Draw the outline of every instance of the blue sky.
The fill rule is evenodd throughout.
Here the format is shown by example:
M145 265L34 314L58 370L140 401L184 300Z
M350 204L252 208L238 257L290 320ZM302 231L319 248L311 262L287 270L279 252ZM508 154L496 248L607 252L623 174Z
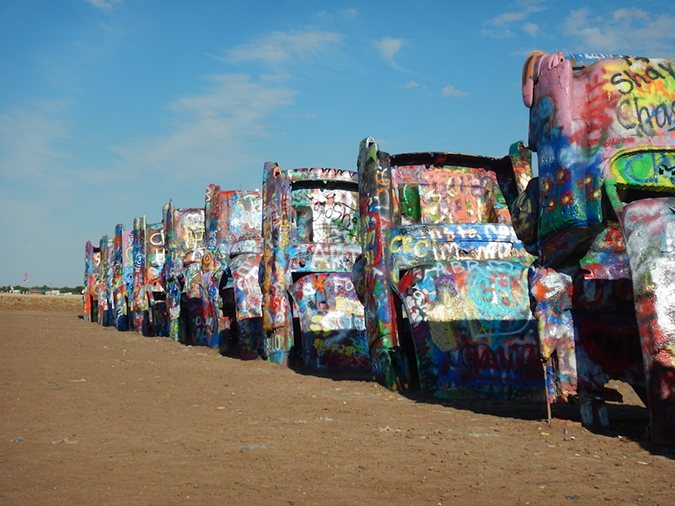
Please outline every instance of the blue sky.
M261 186L263 163L276 160L282 168L318 166L355 169L359 141L373 135L387 152L452 151L503 157L514 140L527 139L527 111L521 101L520 74L529 51L598 52L675 58L675 2L593 2L533 0L464 2L438 1L344 1L86 0L1 0L0 9L0 285L22 284L26 272L29 285L72 286L82 284L84 244L113 233L117 222L131 228L134 216L146 216L148 222L161 221L161 207L172 198L177 207L201 207L208 183L217 183L224 189L253 189Z

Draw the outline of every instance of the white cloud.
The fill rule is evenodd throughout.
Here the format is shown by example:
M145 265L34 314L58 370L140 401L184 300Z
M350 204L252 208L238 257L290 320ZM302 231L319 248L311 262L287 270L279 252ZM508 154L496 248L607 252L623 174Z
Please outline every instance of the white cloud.
M75 158L67 154L68 144L75 142L70 133L71 124L63 117L70 113L66 103L58 101L38 101L29 106L6 108L0 116L0 209L4 241L13 246L0 249L0 284L17 283L23 280L23 273L29 272L29 284L59 283L55 286L63 286L81 278L80 262L74 261L75 255L81 255L83 241L74 248L73 230L85 213L81 205L80 181L72 167ZM48 249L50 262L45 262L45 253Z
M524 31L533 37L536 37L539 31L539 27L538 25L533 23L528 22L523 25L523 31Z
M613 14L614 21L618 21L622 19L641 19L645 21L649 21L649 15L645 12L637 8L624 8L616 10Z
M503 13L496 17L488 21L489 24L496 26L501 26L510 24L517 21L520 21L529 13L525 11L521 11L519 12L509 12Z
M489 29L481 29L481 35L497 39L506 38L510 38L514 36L514 32L508 28L504 27L500 27L498 30L493 28Z
M374 41L373 45L379 50L382 57L385 61L393 67L400 70L400 69L394 59L395 55L399 52L405 43L403 39L398 39L386 36L379 41Z
M307 58L318 55L327 53L330 47L342 41L342 37L339 33L315 31L308 31L303 33L290 33L276 32L251 43L229 51L227 60L231 62L256 61L261 61L275 69L279 69L290 62L293 57Z
M311 59L331 54L335 45L342 41L342 36L333 32L307 31L290 33L276 32L228 51L225 59L206 53L216 60L228 62L257 62L269 66L273 72L259 75L255 82L248 74L232 74L214 75L209 78L211 84L205 92L181 98L168 105L167 109L173 114L171 131L167 134L112 147L113 151L123 159L123 165L133 170L160 172L174 179L182 178L186 169L205 177L210 174L220 179L228 171L240 171L244 163L256 158L256 154L251 148L257 141L273 139L275 135L267 126L273 113L292 104L296 91L283 84L291 75L284 69L298 59ZM293 117L314 118L313 113ZM239 177L245 179L251 175L240 173Z
M441 92L443 96L451 96L456 97L465 96L469 94L466 92L461 91L457 89L452 85L446 85L442 90L442 92Z
M319 21L328 23L332 22L336 19L344 19L348 20L358 18L358 10L355 8L348 8L346 9L341 9L335 13L323 10L316 13L315 16Z
M31 109L12 108L10 112L0 115L0 173L4 177L14 180L26 181L35 179L39 183L42 177L49 176L48 169L55 160L62 160L66 157L58 148L58 144L70 139L68 132L68 123L58 117L58 113L64 109L65 105L61 102L50 102L44 101L37 104Z
M108 11L113 9L115 5L122 2L122 0L84 0L88 3L99 9Z
M621 43L622 35L607 27L603 28L599 26L596 19L591 23L587 18L589 12L587 8L582 8L571 12L565 22L565 35L578 37L583 45L589 48L588 52L607 52L611 53L617 50Z
M404 85L402 85L403 88L410 89L422 86L420 84L414 81L410 81Z
M589 8L582 8L572 11L565 21L564 28L565 35L576 38L579 40L578 49L586 52L627 53L636 56L675 56L675 17L665 14L654 18L648 13L636 7L619 9L602 16L591 17Z
M242 169L237 163L255 156L246 150L253 142L271 135L265 122L273 112L292 104L295 92L289 88L265 86L251 81L248 76L239 74L215 75L209 79L214 83L204 94L184 97L168 105L167 109L176 115L174 130L168 135L142 140L131 145L114 147L113 151L125 159L125 164L143 171L152 170L177 179L183 177L186 170L204 176L211 174L222 178L228 170Z
M518 2L518 9L510 12L505 12L485 22L486 28L481 29L481 35L497 39L504 38L510 38L515 35L514 28L514 24L523 22L530 15L546 9L542 0L530 0ZM538 30L538 26L531 22L523 23L522 29L532 36L536 36Z

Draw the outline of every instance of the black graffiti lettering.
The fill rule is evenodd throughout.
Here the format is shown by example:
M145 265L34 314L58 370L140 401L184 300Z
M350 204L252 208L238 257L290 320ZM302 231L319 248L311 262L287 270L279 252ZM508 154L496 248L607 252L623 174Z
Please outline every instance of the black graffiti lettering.
M646 125L648 124L650 128L654 128L653 127L651 119L651 114L649 108L645 106L639 106L638 98L634 98L635 112L639 125ZM643 113L646 114L646 121L643 122Z
M638 88L641 88L643 83L648 85L651 81L645 76L637 73L631 73L631 72L627 70L622 73L624 74L632 81L633 81Z
M662 79L663 79L664 75L663 77L654 67L648 67L645 72L646 76L653 80Z
M616 86L618 91L622 95L630 94L634 88L633 82L630 80L622 77L622 74L617 74L613 75L610 80L611 83ZM624 88L620 87L622 86L627 86Z
M622 126L627 129L632 129L638 126L632 119L632 107L631 102L628 97L620 102L617 108L617 119Z
M670 64L667 65L663 63L659 63L658 66L662 69L669 73L672 78L675 79L675 72Z
M614 85L622 96L632 93L636 88L641 89L643 85L648 85L655 81L667 78L663 70L675 80L675 72L671 66L660 62L657 66L661 69L661 73L656 66L647 66L645 70L640 73L628 70L612 75L609 82ZM630 67L632 61L625 57L625 60ZM649 59L638 59L648 63Z
M640 105L639 98L634 97L632 101L632 107L631 114L627 114L626 105L630 104L627 99L620 102L617 111L617 118L623 127L630 129L634 128L638 126L648 135L653 135L655 128L671 131L675 130L675 101L668 103L661 103L654 105ZM637 123L631 120L631 116L637 120Z
M654 115L657 124L660 129L672 123L673 117L666 104L661 103L655 108Z

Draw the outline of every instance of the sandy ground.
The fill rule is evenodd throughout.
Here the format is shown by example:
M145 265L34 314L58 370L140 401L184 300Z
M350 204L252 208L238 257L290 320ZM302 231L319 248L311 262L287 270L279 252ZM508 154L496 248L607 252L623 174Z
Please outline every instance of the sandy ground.
M133 332L123 333L81 320L81 297L15 296L0 294L0 341L2 348L0 375L0 505L188 505L498 505L674 505L675 452L642 442L647 415L639 400L620 384L628 403L610 406L613 433L594 433L580 426L577 408L554 406L554 419L550 427L545 420L545 406L488 403L440 404L395 394L374 383L336 380L300 374L270 363L226 358L209 349L183 346L164 338L145 338Z

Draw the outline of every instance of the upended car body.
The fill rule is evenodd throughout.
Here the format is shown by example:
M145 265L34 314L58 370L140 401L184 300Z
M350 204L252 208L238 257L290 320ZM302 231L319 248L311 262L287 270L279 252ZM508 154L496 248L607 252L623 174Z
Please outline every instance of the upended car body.
M112 260L113 264L112 290L113 296L112 300L113 306L113 323L117 330L122 331L133 329L133 321L131 307L131 302L129 296L131 292L132 282L132 276L126 276L133 270L133 256L126 250L130 245L132 233L129 231L125 231L122 224L116 224L115 231Z
M201 259L205 250L204 229L204 208L175 208L172 199L163 211L163 215L165 246L165 261L163 269L164 290L166 294L166 301L169 331L169 335L172 339L189 344L194 332L187 326L198 319L202 304L196 304L199 299L199 284L195 273L199 272Z
M98 279L97 283L98 321L101 325L106 327L114 325L114 307L113 284L113 263L114 239L104 235L99 243L100 259L99 269L97 273Z
M169 330L166 297L163 280L163 270L166 254L164 236L164 226L162 222L146 224L144 237L145 243L145 269L143 297L144 298L142 332L145 336L169 336Z
M258 281L258 273L261 256L261 220L262 198L259 191L221 191L220 186L212 184L206 189L205 210L205 232L206 250L201 260L199 273L200 297L202 305L201 326L194 325L196 342L218 349L223 353L246 358L256 358L262 355L262 297Z
M642 395L649 410L652 441L667 444L675 443L675 334L673 325L675 310L675 167L675 61L655 58L602 55L577 55L549 54L537 51L529 55L523 70L523 102L529 110L529 144L539 155L539 176L520 197L514 211L520 214L518 234L537 257L531 276L533 306L539 322L542 358L547 361L548 401L580 398L584 423L609 424L604 400L620 400L619 394L606 386L610 378L626 380Z
M84 290L83 297L83 315L85 321L94 322L98 322L98 288L101 257L99 246L94 246L91 241L87 241L85 248Z
M507 202L514 199L530 178L529 153L520 142L512 146L510 156L499 159L454 153L412 153L393 155L381 151L373 137L361 142L359 158L360 209L363 258L354 278L364 299L367 330L375 379L390 388L415 389L440 398L495 398L524 400L543 399L543 370L539 360L536 322L531 314L528 297L527 272L531 259L513 230Z
M370 357L364 330L363 307L358 298L351 280L351 270L361 250L359 242L358 196L357 175L351 171L323 168L312 168L283 170L274 162L265 163L263 179L263 259L260 276L263 299L263 326L266 342L266 354L270 361L331 374L370 375Z

